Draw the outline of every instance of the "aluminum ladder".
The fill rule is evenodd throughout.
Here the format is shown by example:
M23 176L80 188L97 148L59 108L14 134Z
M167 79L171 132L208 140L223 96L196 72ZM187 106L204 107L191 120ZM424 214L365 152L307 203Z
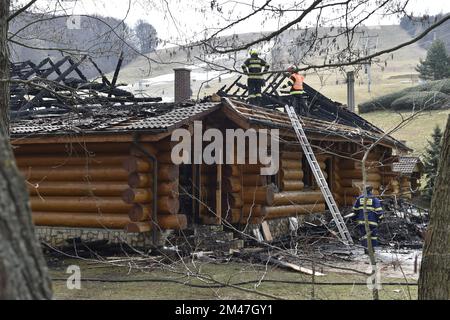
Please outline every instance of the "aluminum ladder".
M308 140L298 117L293 107L288 105L284 105L301 146L310 166L323 195L337 227L341 238L344 244L349 245L353 244L353 240L336 203L329 188L326 180L321 170L310 144Z

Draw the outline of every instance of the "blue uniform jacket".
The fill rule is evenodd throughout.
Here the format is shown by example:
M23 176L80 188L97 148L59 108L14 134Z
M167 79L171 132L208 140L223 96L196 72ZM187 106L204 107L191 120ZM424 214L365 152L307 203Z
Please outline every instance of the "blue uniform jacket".
M366 209L368 216L368 220L370 225L377 227L380 220L384 218L383 211L380 200L369 193L366 199ZM354 219L360 224L364 224L364 210L363 212L364 204L364 197L362 194L355 202L353 209L355 214Z

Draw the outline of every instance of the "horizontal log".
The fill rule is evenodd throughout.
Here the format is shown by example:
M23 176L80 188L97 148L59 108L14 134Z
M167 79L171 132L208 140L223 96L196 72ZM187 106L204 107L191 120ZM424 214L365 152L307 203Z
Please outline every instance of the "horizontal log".
M345 178L340 180L340 183L342 187L355 187L361 185L362 187L362 180L358 179L345 179Z
M287 205L298 204L306 204L321 203L325 202L322 193L319 191L286 191L284 192L275 193L274 197L273 206Z
M102 212L109 213L120 213L127 214L131 208L131 205L126 203L121 199L117 197L70 197L64 196L58 197L48 196L46 197L30 197L30 200L32 211L43 212L79 212L102 213Z
M325 211L325 204L321 203L320 204L298 205L276 206L266 208L267 214L265 217L266 220L276 218L299 215L300 214L307 214L323 212Z
M241 167L242 172L245 174L260 174L261 172L261 168L266 167L259 164L242 164Z
M331 157L331 155L317 152L316 151L315 156L318 162L326 163L324 162Z
M294 169L301 170L302 168L302 164L301 160L294 160L286 159L282 159L281 162L281 167L285 169Z
M363 189L360 189L356 187L345 187L341 189L341 194L344 196L359 196L363 193ZM379 193L379 189L374 187L373 192L373 194L377 194Z
M180 203L178 198L173 198L166 196L161 196L163 197L158 197L158 213L167 214L177 214L179 211L180 207Z
M356 187L344 187L342 190L342 194L345 196L359 196L363 191L361 187L361 189Z
M239 166L237 165L227 165L223 167L223 175L226 176L231 176L240 177L241 173L241 170Z
M158 229L164 229L162 230L170 229L179 230L186 229L187 225L187 220L186 215L180 214L176 214L172 215L158 215L158 219L157 223ZM153 224L150 220L145 222L132 222L128 224L124 229L128 232L146 232L151 231L153 227Z
M301 180L303 177L304 176L303 171L299 170L285 169L281 169L280 172L280 176L281 180Z
M131 146L130 154L134 156L139 156L144 158L147 159L148 157L147 153L153 156L159 157L158 150L154 145L147 143L139 143L139 147L135 146Z
M299 151L282 151L281 154L280 158L283 159L301 160L302 159L303 153Z
M244 204L240 193L228 193L227 196L226 203L227 201L226 206L229 204L230 207L233 208L241 208Z
M157 154L157 157L158 163L165 164L173 164L171 153L171 152L161 152Z
M361 179L362 177L362 171L359 169L355 169L351 170L340 170L339 175L340 173L341 179Z
M157 224L161 229L169 229L182 230L187 228L187 219L186 215L182 214L158 214L157 219L158 219Z
M226 192L240 192L242 188L241 180L239 178L233 177L224 177L223 180L223 191Z
M142 173L143 172L150 172L153 168L153 163L143 159L135 157L129 157L123 161L123 168L127 171L131 173L138 172Z
M341 160L338 165L340 170L353 170L357 169L357 165L359 162L352 161L348 160L343 161Z
M243 200L245 204L255 204L268 205L272 205L272 204L274 200L274 196L275 192L273 187L271 186L263 186L261 187L253 187L255 188L250 187L246 188L245 192L243 192L242 197Z
M179 193L179 183L178 179L176 179L170 182L160 182L157 187L158 188L157 192L158 196L178 197Z
M227 219L233 223L252 223L251 220L255 218L263 218L265 217L267 213L264 206L259 205L255 205L253 206L245 206L244 208L240 209L232 209L230 213L231 219Z
M166 140L158 141L160 142L156 145L156 149L157 147L159 153L171 153L172 150L174 146L178 144L178 142L165 139Z
M54 154L46 155L32 155L27 154L23 155L17 155L15 159L18 167L35 167L39 166L48 167L75 166L94 166L115 165L119 166L130 156L126 155L108 155L106 156L101 154L97 155L94 154L90 155L89 154L73 155L62 154L58 155Z
M137 172L129 174L128 179L128 183L130 187L135 188L151 187L153 182L152 176L151 174L141 173L135 173Z
M32 155L53 154L72 156L73 155L82 156L93 153L95 154L102 153L112 154L123 153L129 154L130 148L130 143L126 142L118 143L111 142L107 143L84 143L81 141L78 143L64 143L42 144L31 144L14 146L14 155L21 155L28 154Z
M302 181L288 180L285 180L281 181L281 189L284 191L299 191L303 189L304 188L304 184Z
M342 196L341 199L341 205L346 206L353 206L355 204L357 197L358 196Z
M245 174L244 176L243 174L242 181L244 186L262 186L267 184L267 176L263 176L256 174Z
M353 171L347 170L341 170L340 173L341 179L362 179L362 172L357 170ZM367 175L367 179L369 180L376 181L381 181L381 175L378 173L368 173Z
M162 189L160 193L158 189L158 194L163 194L165 195L170 193L173 191L177 191L178 187L178 168L174 169L168 169L158 170L158 188ZM139 173L135 172L129 174L127 178L128 183L130 187L137 188L152 187L153 180L152 177L152 173Z
M128 177L128 172L121 167L113 166L104 166L100 167L86 168L75 166L66 166L59 168L35 167L23 168L19 168L26 180L33 181L45 181L43 180L52 181L127 181Z
M125 231L129 233L139 233L148 232L152 230L152 226L151 222L145 221L147 222L132 222L128 223L125 227Z
M119 229L123 229L130 221L127 214L95 213L81 213L59 212L42 212L33 210L32 215L33 222L37 226L47 226L70 227L98 228Z
M124 182L120 183L121 182L75 182L53 181L43 181L41 182L27 183L28 191L31 196L39 195L44 196L121 196L124 191L129 188L128 184Z
M139 196L143 201L132 201L132 194L138 195L140 192L145 193L145 190L129 189L123 196L125 201L130 205L129 213L134 212L137 217L139 217L135 219L142 219L143 216L147 216L151 212L150 208L152 207L151 203L153 198L148 199L148 195L152 194L144 194ZM166 196L159 196L158 198L157 207L158 213L167 214L177 214L180 208L180 203L178 198L174 198ZM141 206L136 206L136 204L141 204ZM141 200L137 198L135 199Z
M253 216L265 216L267 212L266 211L265 206L259 205L244 205L242 209L242 214L244 217Z
M138 189L128 188L122 194L122 200L127 203L131 204L136 203L148 203L152 201L153 199L153 194L151 190L149 189L141 189L143 188Z
M150 204L141 204L135 203L132 207L129 212L129 217L131 221L136 222L150 220L152 216L152 205Z
M325 171L326 167L326 163L324 162L318 161L319 166L323 172Z
M179 178L179 165L162 164L158 166L158 181L172 181Z

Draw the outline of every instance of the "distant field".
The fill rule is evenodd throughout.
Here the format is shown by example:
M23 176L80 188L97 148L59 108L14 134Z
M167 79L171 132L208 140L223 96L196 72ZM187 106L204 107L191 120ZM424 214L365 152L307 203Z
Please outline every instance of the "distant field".
M132 88L137 89L137 82L145 78L142 89L149 95L165 97L167 99L173 98L173 68L186 66L192 69L192 83L193 97L209 95L216 91L225 84L230 83L236 79L237 73L222 76L220 82L215 71L206 72L204 63L200 63L195 57L201 57L203 53L197 48L192 49L189 54L185 51L173 48L159 50L153 53L149 54L149 58L162 62L149 64L145 58L139 57L122 68L119 77L119 82L136 85ZM357 104L385 94L392 92L417 84L417 74L414 69L420 59L425 57L426 51L416 43L390 54L374 59L372 67L372 89L370 94L367 89L367 76L362 69L358 70L355 91ZM309 72L306 79L307 83L334 100L346 103L345 71L337 70L325 71ZM410 35L398 25L365 28L368 35L379 35L378 50L389 48L411 39ZM246 57L246 52L240 52L235 65L226 55L213 58L216 64L224 64L231 68L240 69L240 65ZM262 54L273 66L278 61L272 61L271 54ZM240 35L242 40L255 38L257 34ZM285 41L289 41L296 34L292 33L285 35ZM282 61L290 58L287 54L283 53ZM313 63L314 57L305 57ZM209 79L208 85L202 83Z
M427 140L431 140L431 135L435 126L438 125L444 130L450 110L434 110L422 114L410 122L407 126L392 134L396 138L400 140L406 140L408 146L414 150L413 155L422 155L427 145ZM397 113L385 111L378 111L361 115L366 119L382 129L387 131L395 127L397 124L401 122L402 116L407 117L412 113Z
M134 85L133 89L138 89L136 83L142 79L146 79L141 87L146 94L153 96L161 96L167 99L173 98L174 87L173 78L173 68L186 66L192 69L191 81L194 98L202 98L215 92L224 85L233 82L238 74L227 74L218 79L218 74L213 71L206 72L205 65L195 60L195 56L202 56L197 47L190 52L190 60L186 51L173 49L160 50L150 54L150 58L165 62L161 64L153 63L149 65L147 60L141 57L122 68L118 81ZM368 100L409 87L417 85L418 78L415 68L420 59L425 57L426 51L416 43L390 54L376 58L372 66L372 80L371 91L368 93L367 75L362 69L358 71L355 86L355 97L357 105ZM437 124L444 127L449 111L431 111L419 117L397 132L392 135L400 140L406 140L408 146L414 149L414 154L420 155L423 151L435 125ZM346 95L345 72L338 70L328 71L308 72L306 82L320 92L333 100L346 104ZM410 35L399 26L392 25L370 28L366 29L369 35L379 35L378 50L389 48L411 39ZM381 111L364 114L362 116L384 130L388 130L401 120L401 115L394 113ZM226 56L216 58L215 63L230 63ZM239 54L237 67L245 57L245 52ZM252 34L241 35L242 39L252 38ZM270 60L270 55L266 55L266 59ZM209 82L205 83L208 78Z

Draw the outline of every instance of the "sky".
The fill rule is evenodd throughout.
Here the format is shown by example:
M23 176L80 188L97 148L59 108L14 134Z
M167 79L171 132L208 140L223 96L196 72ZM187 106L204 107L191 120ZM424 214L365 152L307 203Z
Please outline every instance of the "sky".
M210 9L210 0L198 0L194 1L178 0L38 0L37 5L40 9L49 6L53 8L62 8L57 4L63 4L67 14L79 15L86 14L99 14L105 16L111 16L123 20L133 27L137 21L141 19L151 23L156 29L160 38L170 43L189 42L202 36L205 29L217 28L227 24L230 20L248 13L251 9L250 3L254 2L258 4L265 2L265 0L218 0L219 3L224 4L222 15ZM238 25L224 34L269 31L277 29L284 21L288 21L292 16L287 15L280 20L272 19L267 19L259 14L258 17ZM445 13L450 12L450 0L411 0L406 8L406 12L412 12L416 15ZM367 21L366 25L381 25L398 23L398 18L387 18L378 14ZM274 3L279 5L296 2L286 0L273 0ZM28 2L25 0L15 0L19 2Z

